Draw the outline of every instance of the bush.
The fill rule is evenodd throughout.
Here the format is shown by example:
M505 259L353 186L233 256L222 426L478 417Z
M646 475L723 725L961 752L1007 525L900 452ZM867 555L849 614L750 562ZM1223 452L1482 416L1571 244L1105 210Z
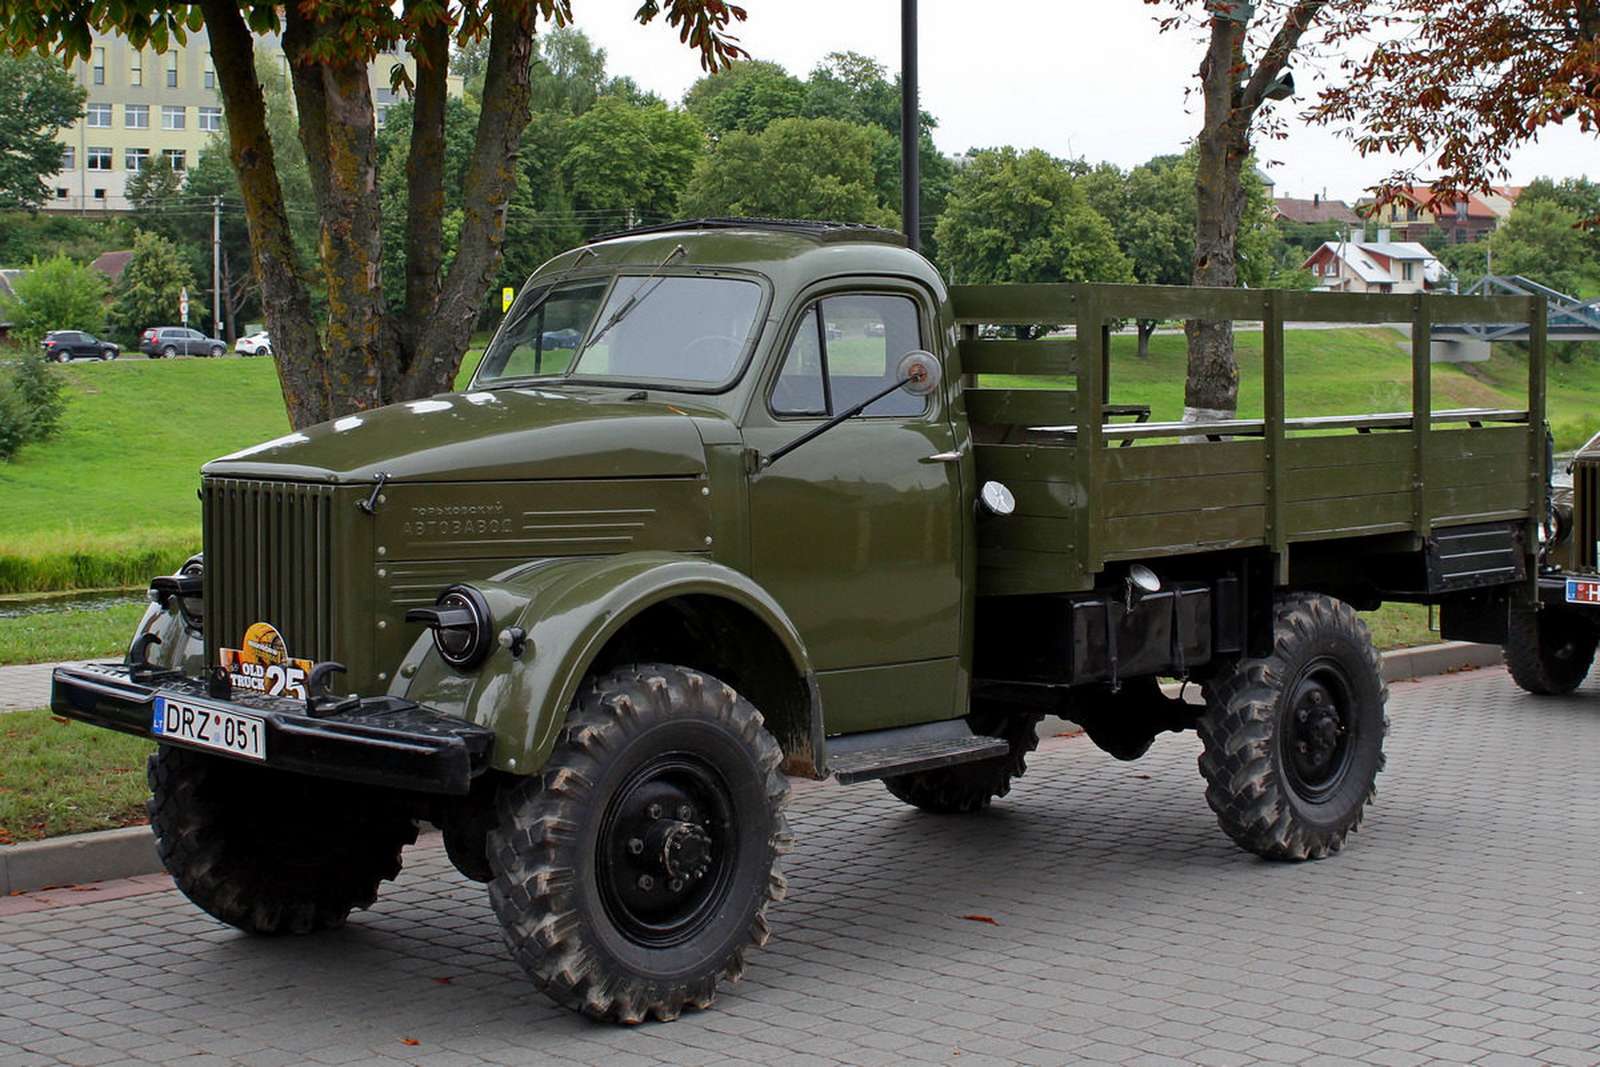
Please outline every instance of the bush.
M136 337L146 327L167 324L177 319L181 292L186 288L196 292L193 276L178 247L156 233L140 232L135 237L132 257L126 266L116 286L116 299L109 316L120 335Z
M56 370L48 365L41 354L25 353L16 359L0 373L0 460L8 460L26 444L47 439L56 433L65 405L61 379Z
M104 302L105 284L101 274L89 267L75 262L61 254L47 260L35 260L30 268L13 282L14 298L7 300L0 312L12 322L14 339L24 348L33 349L47 332L55 330L76 330L99 334L105 323Z

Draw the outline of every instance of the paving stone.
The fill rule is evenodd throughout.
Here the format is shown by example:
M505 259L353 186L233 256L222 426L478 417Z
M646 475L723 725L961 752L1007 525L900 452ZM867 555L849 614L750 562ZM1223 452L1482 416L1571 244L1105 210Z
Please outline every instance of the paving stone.
M1531 699L1494 671L1392 685L1390 756L1369 820L1341 854L1313 865L1265 864L1235 849L1218 831L1194 772L1195 738L1164 735L1138 769L1110 760L1081 738L1047 740L1014 790L980 818L932 818L904 808L877 785L797 789L790 812L798 843L786 860L790 898L772 913L773 940L710 1011L633 1029L599 1026L548 1005L508 960L482 888L451 871L435 838L408 852L405 872L343 930L308 939L255 940L218 925L170 890L0 916L0 1063L368 1064L547 1063L555 1067L725 1063L844 1064L1263 1063L1599 1063L1592 1011L1600 986L1600 797L1589 784L1600 747L1600 682L1567 698Z

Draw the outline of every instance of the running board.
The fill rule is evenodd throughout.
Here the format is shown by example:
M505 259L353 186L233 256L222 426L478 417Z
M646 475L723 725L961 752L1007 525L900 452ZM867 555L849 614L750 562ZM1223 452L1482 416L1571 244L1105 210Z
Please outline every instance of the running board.
M842 785L929 770L974 761L998 758L1008 754L1010 745L1003 739L973 734L964 719L829 738L827 742L828 769Z

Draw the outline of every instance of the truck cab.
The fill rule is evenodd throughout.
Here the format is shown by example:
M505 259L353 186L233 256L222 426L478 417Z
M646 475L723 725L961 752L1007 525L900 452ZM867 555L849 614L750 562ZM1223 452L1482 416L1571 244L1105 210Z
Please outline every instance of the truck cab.
M221 457L203 469L204 555L151 584L152 604L122 663L59 669L52 704L63 715L154 738L152 824L177 884L214 917L251 932L306 932L339 924L393 876L420 819L434 822L459 870L485 883L513 954L540 990L573 1009L624 1023L705 1006L767 934L767 907L782 896L787 776L874 781L924 812L979 814L1023 772L1044 714L1067 716L1119 759L1137 759L1163 731L1198 730L1209 805L1240 846L1275 860L1317 859L1339 850L1371 801L1387 722L1377 656L1355 610L1392 598L1444 604L1462 626L1530 598L1535 517L1542 512L1542 363L1533 359L1526 411L1433 411L1422 375L1412 412L1295 420L1283 412L1282 327L1285 320L1409 321L1426 336L1426 315L1530 316L1539 309L1508 298L1396 298L1093 286L946 286L933 266L885 230L826 223L702 219L602 238L554 258L529 279L461 391L351 414ZM1112 422L1108 340L1114 320L1189 316L1263 320L1268 338L1265 418L1207 425ZM1201 683L1204 706L1164 694L1163 677ZM294 880L273 866L287 829L294 844ZM1067 323L1071 338L1041 338L1037 325ZM275 798L273 826L258 818L260 796Z

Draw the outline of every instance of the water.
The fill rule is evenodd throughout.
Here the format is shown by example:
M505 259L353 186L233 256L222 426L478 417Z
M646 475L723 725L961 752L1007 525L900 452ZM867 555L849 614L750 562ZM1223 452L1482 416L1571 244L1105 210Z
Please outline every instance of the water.
M93 591L6 598L0 596L0 619L17 618L38 614L86 611L99 611L122 605L143 603L147 600L141 591Z

